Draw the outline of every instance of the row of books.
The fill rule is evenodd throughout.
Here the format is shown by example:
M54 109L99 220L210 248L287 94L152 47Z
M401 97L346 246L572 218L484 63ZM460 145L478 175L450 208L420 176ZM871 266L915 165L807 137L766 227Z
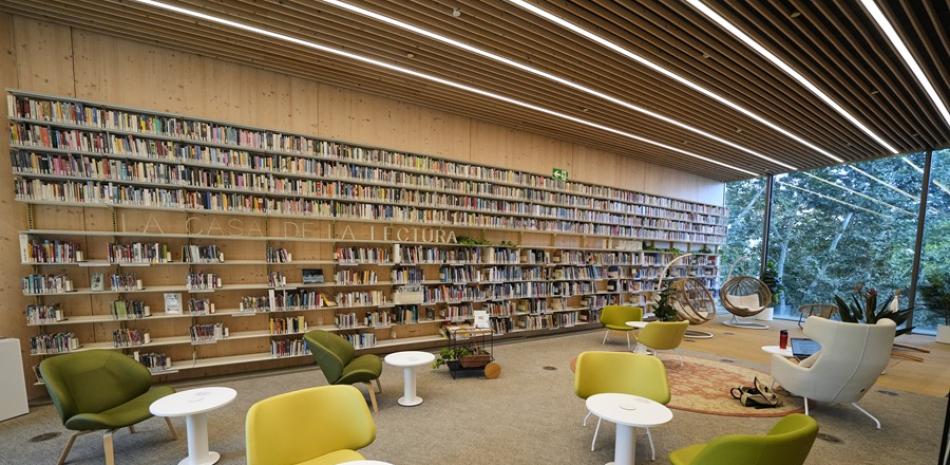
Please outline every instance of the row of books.
M216 312L215 304L206 298L190 298L188 302L188 311L193 315L210 315Z
M39 334L30 338L30 346L31 354L50 354L70 352L79 348L80 344L79 340L73 332L58 332L49 334Z
M217 263L224 262L224 254L217 245L187 245L182 247L182 261L188 263Z
M724 227L719 225L717 218L638 205L603 201L578 201L577 196L541 191L541 194L519 195L518 188L422 175L409 175L417 182L407 183L403 176L389 176L385 178L397 178L397 182L388 181L377 176L359 176L362 170L335 169L340 163L300 159L310 170L296 170L298 164L290 163L291 170L272 169L273 163L256 163L252 165L224 165L225 170L169 164L187 160L188 149L179 157L180 150L158 146L158 152L142 152L123 145L119 139L110 145L104 141L86 142L73 146L57 143L51 148L99 153L99 148L114 147L113 153L134 156L165 159L154 162L105 158L101 155L47 154L19 150L13 153L14 168L18 173L82 177L90 179L167 184L196 187L245 190L266 193L360 198L422 204L480 208L490 210L500 205L501 211L595 222L624 223L629 220L638 226L650 226L642 218L681 223L657 224L651 226L724 235ZM232 169L274 171L295 176L310 176L320 181L236 171ZM337 179L377 183L370 186L337 183ZM714 226L719 229L694 229L693 225ZM106 137L99 134L90 134L87 138ZM388 187L378 187L378 183L393 184ZM32 145L32 141L22 141L26 145ZM334 184L322 184L327 180Z
M114 347L119 348L138 346L145 344L149 344L151 342L150 333L146 330L124 328L120 328L113 331L112 335Z
M304 316L298 314L298 316L278 318L269 318L269 330L270 334L294 334L306 332L308 328L307 322Z
M156 188L91 181L82 182L66 181L30 180L19 178L14 183L16 198L21 201L91 203L138 207L205 210L268 215L284 215L341 219L408 222L463 227L479 227L510 230L526 230L627 237L679 242L719 243L722 239L717 236L671 231L660 231L629 226L559 220L544 220L516 215L480 213L462 209L454 210L420 207L357 203L299 198L273 198L241 193L236 193Z
M139 279L135 273L112 273L110 277L110 287L112 291L124 291L143 290L144 288L143 280Z
M142 353L138 351L134 351L132 355L133 359L141 363L153 373L158 373L172 370L172 358L164 353L158 353L154 352Z
M110 263L167 263L172 261L172 256L170 248L167 244L154 242L149 243L139 242L131 243L110 243L108 247L108 259Z
M297 339L289 338L273 339L270 344L270 353L272 357L280 357L306 355L311 354L305 342L302 338Z
M346 269L336 271L335 276L335 283L343 285L356 285L373 284L378 283L378 276L375 270L355 270Z
M145 318L151 316L150 306L139 300L128 300L121 299L113 301L111 310L113 318L118 320L135 319Z
M222 279L218 274L210 272L191 272L186 275L185 282L187 289L192 290L212 290L220 288L224 285Z
M309 310L321 308L331 308L337 305L335 301L324 294L310 290L296 290L292 291L271 289L263 296L243 296L239 304L239 312L244 313L262 313L282 311Z
M38 294L58 294L74 291L73 282L69 277L63 274L31 274L21 278L21 290L25 295Z
M36 325L60 322L64 320L64 314L60 304L28 304L25 311L26 314L27 322L32 325Z
M371 332L367 332L363 333L342 334L341 336L348 340L353 345L354 349L358 350L372 348L376 346L376 335Z
M421 155L405 154L378 149L368 149L296 135L289 135L277 132L245 129L221 124L160 115L153 115L96 107L76 102L53 101L22 96L11 96L8 103L10 114L22 118L79 124L97 128L128 131L133 133L154 134L204 142L278 152L349 159L489 181L556 190L708 214L723 214L723 208L671 199L602 186L558 180L548 177L506 169L494 168L438 159ZM78 108L80 110L58 111L57 108Z
M190 327L191 344L205 344L214 343L218 340L225 338L229 336L229 329L221 323L208 323L206 324L197 324Z
M282 248L267 246L265 254L265 258L268 263L292 263L292 254L286 248Z
M30 239L25 233L19 236L21 259L21 263L72 263L84 261L84 256L78 243L58 240L38 240Z
M413 267L394 267L391 271L391 279L393 283L418 283L425 280L424 272L421 268Z
M282 288L287 286L288 282L287 276L282 272L274 271L268 272L268 285L273 288Z

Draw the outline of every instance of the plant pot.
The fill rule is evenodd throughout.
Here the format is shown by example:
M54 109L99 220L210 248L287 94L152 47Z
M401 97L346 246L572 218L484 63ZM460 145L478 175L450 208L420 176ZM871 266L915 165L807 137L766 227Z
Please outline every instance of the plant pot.
M487 354L475 354L471 355L467 355L460 357L459 364L464 368L479 368L484 366L491 362L491 355Z
M950 344L950 326L946 325L937 325L937 331L936 342L946 344Z

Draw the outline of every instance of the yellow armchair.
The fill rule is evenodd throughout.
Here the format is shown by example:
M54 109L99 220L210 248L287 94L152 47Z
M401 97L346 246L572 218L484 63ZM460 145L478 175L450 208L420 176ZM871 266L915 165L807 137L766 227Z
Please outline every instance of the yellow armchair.
M247 465L333 465L364 459L356 450L365 447L375 440L376 428L372 416L359 390L350 385L332 385L299 390L264 399L251 406L246 416L246 447Z
M734 434L718 437L705 444L696 444L671 452L668 457L673 465L802 465L809 454L819 429L817 422L810 417L802 414L791 414L781 420L764 436Z
M626 334L628 350L630 347L630 340L629 335L633 328L625 324L629 321L641 321L643 316L643 311L642 307L614 305L608 305L602 309L599 320L605 326L606 330L602 344L605 344L610 331L620 331Z
M639 333L636 338L638 343L643 345L655 354L659 351L673 350L679 347L688 328L689 322L685 320L680 321L666 322L652 322L646 325ZM682 359L680 359L680 365L682 366Z
M653 400L662 404L667 404L671 397L665 367L656 357L626 352L611 352L594 351L581 353L577 358L575 368L575 394L582 399L601 393L622 393L634 395ZM593 452L601 422L599 417L591 446ZM651 455L655 458L655 452L650 431L646 429L651 449ZM584 419L583 425L586 426L590 413Z

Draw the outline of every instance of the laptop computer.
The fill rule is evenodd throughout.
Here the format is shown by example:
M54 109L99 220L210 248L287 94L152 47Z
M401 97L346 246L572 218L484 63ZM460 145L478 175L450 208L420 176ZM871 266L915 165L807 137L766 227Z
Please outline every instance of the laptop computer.
M793 357L800 361L805 359L813 355L821 350L821 346L818 342L808 338L790 338L791 346Z

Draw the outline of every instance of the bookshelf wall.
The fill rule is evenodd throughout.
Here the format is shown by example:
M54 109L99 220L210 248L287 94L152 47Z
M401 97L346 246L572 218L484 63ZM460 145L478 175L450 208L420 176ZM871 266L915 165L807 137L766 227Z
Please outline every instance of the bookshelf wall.
M175 375L203 368L305 358L299 334L317 328L339 332L361 350L386 351L441 342L441 326L470 322L473 309L490 311L497 334L510 337L592 327L603 304L645 302L652 293L660 270L674 255L667 248L699 252L693 260L672 270L675 275L704 276L711 288L717 287L717 250L726 229L723 208L586 183L558 181L535 174L176 115L12 90L8 99L11 159L17 200L28 205L28 228L19 235L21 262L33 269L23 282L24 294L34 300L24 312L28 326L37 330L30 354L37 359L63 350L116 349L137 356L161 375ZM169 293L181 302L181 312L165 311ZM304 282L304 275L322 274L322 283ZM466 236L471 244L455 243Z

